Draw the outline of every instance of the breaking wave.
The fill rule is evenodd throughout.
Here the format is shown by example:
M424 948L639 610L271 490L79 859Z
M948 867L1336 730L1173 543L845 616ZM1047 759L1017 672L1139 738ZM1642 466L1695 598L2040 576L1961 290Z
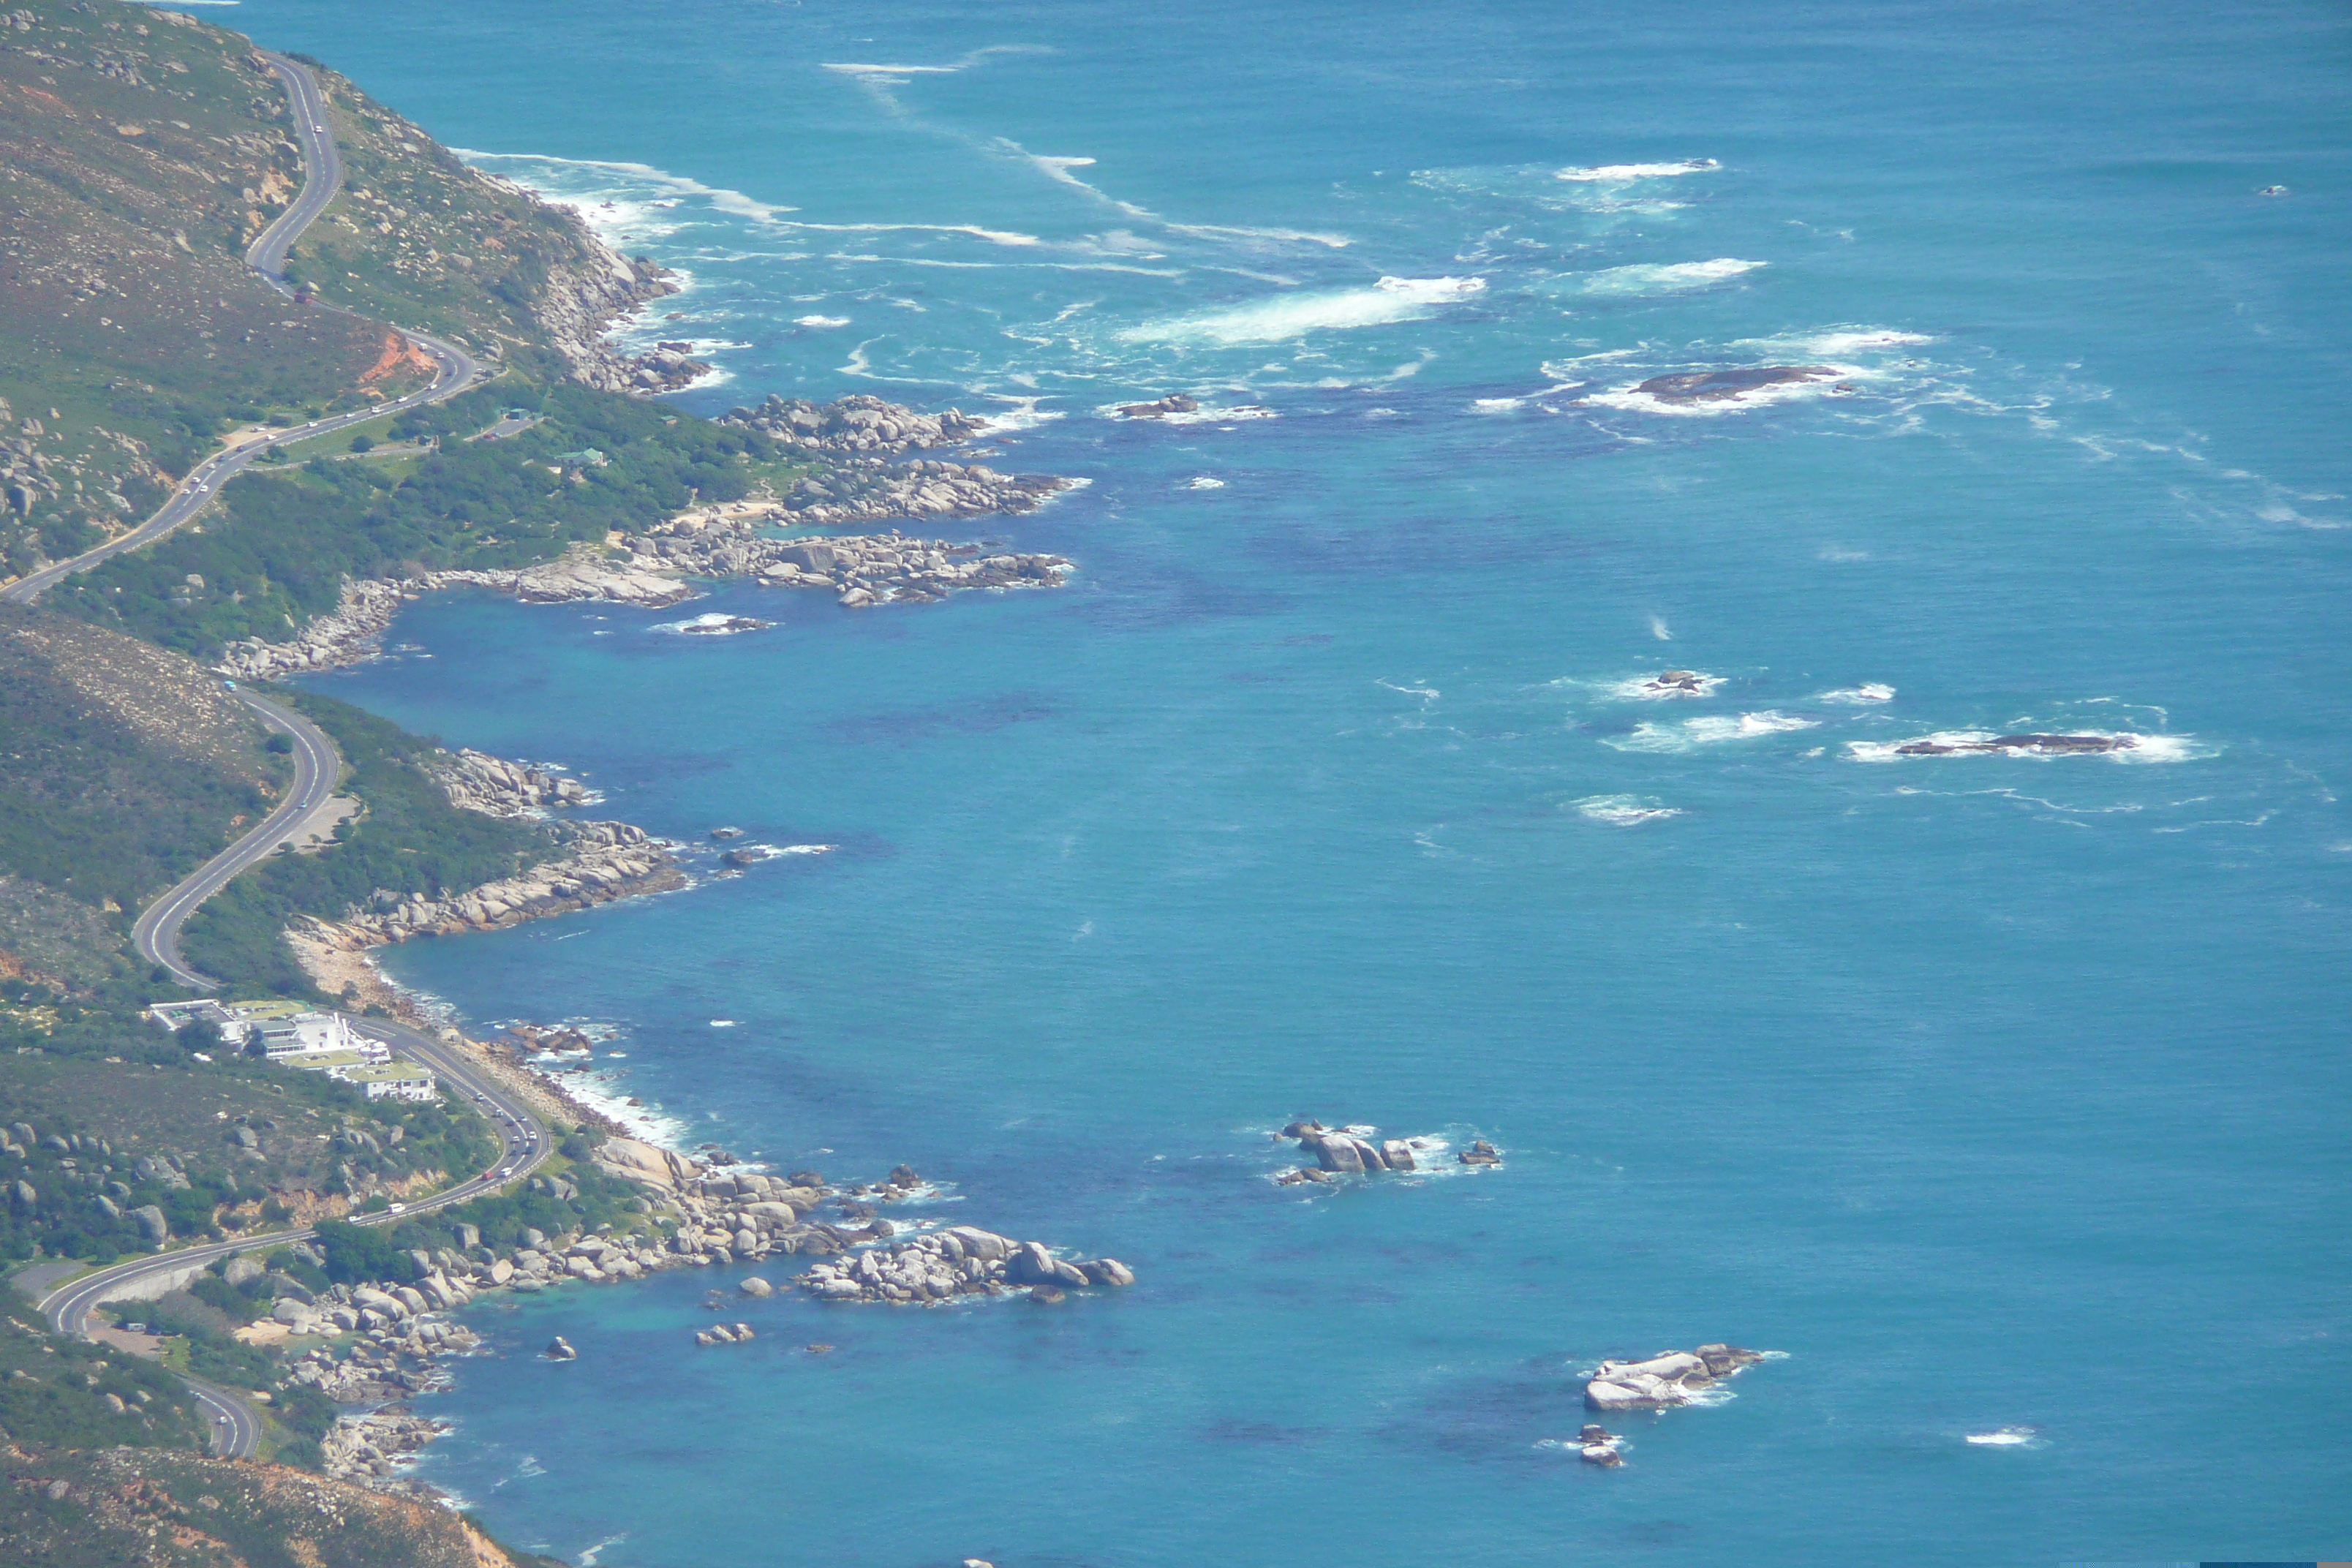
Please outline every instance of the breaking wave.
M1119 332L1121 341L1229 345L1285 341L1317 331L1353 329L1423 319L1433 310L1473 297L1486 289L1486 280L1478 277L1420 279L1383 277L1370 288L1275 297L1241 306L1140 325Z

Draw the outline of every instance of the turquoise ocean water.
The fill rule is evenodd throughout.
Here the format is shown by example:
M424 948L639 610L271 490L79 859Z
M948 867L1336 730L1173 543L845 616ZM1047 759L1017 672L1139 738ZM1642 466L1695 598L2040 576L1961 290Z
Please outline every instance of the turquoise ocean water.
M488 167L568 200L692 279L643 332L705 342L729 378L687 405L858 392L1007 416L998 466L1091 480L1040 514L966 530L1078 562L1066 591L862 612L736 584L697 605L779 620L761 636L679 639L656 614L436 600L397 629L419 651L320 685L454 742L572 764L651 830L833 847L677 894L513 932L400 950L388 968L475 1020L585 1018L616 1031L599 1065L684 1138L860 1179L905 1159L950 1187L954 1217L1129 1260L1144 1282L1117 1298L915 1313L747 1302L755 1344L697 1352L704 1271L476 1311L500 1347L422 1407L457 1424L423 1465L505 1537L591 1563L1135 1564L1998 1563L2352 1552L2345 1026L2352 753L2345 408L2349 29L2335 6L1096 5L247 5L206 14L327 59ZM1718 1338L1780 1352L1718 1406L1633 1419L1622 1472L1575 1462L1580 1366ZM1506 1167L1300 1199L1267 1132L1298 1113L1501 1145ZM1624 389L1670 370L1832 364L1843 388L1698 414L1660 410ZM2123 758L1889 758L1890 742L2019 728L2139 734ZM1181 390L1233 415L1178 426L1114 422L1105 406ZM1643 701L1626 686L1670 666L1720 680L1703 700ZM528 1353L560 1331L582 1350L565 1367Z

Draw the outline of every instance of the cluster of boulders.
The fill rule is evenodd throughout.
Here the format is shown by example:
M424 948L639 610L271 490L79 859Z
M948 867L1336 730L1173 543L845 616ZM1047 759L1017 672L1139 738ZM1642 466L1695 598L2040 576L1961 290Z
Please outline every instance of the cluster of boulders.
M1620 1467L1624 1462L1620 1449L1622 1440L1620 1435L1610 1433L1598 1424L1586 1424L1581 1428L1574 1443L1583 1462L1605 1468Z
M647 396L686 386L711 368L691 359L689 343L665 342L647 353L630 356L616 350L605 336L611 324L650 300L678 291L667 270L646 258L625 258L604 244L574 214L564 212L561 217L572 227L583 261L550 268L545 284L533 303L533 312L577 381L604 391Z
M1662 698L1707 695L1714 682L1697 671L1668 669L1642 683L1637 689L1638 694L1645 698Z
M780 539L761 534L754 515L724 509L684 512L629 540L629 565L640 574L667 574L702 578L753 576L767 585L833 591L847 607L933 601L961 590L1056 587L1074 566L1064 557L1036 553L984 552L982 545L916 538L898 533Z
M951 408L942 415L925 415L862 393L824 404L772 395L758 407L734 409L718 421L755 430L795 449L838 458L895 456L911 449L953 445L983 435L988 422Z
M381 1408L341 1419L320 1438L323 1469L328 1477L391 1490L381 1484L396 1480L398 1465L449 1429L448 1424L416 1415L404 1407Z
M695 1342L701 1345L730 1344L748 1342L756 1337L749 1323L738 1322L732 1325L715 1324L709 1331L698 1331L694 1335Z
M1641 1362L1603 1361L1590 1375L1583 1395L1588 1407L1600 1411L1661 1409L1691 1403L1721 1382L1766 1359L1763 1352L1722 1343L1710 1343L1690 1352L1668 1351Z
M562 824L563 854L513 877L438 898L415 892L404 897L381 891L371 904L335 922L309 918L298 929L305 939L331 949L349 952L428 936L508 926L683 884L686 876L665 847L632 825L612 821Z
M1062 1289L1122 1288L1135 1283L1133 1271L1117 1259L1063 1259L1039 1241L1022 1242L972 1226L956 1226L920 1236L888 1247L862 1249L852 1258L818 1264L798 1278L802 1288L823 1300L931 1304L950 1302L960 1297L994 1295L1026 1287L1047 1300L1058 1299Z
M1024 513L1035 510L1054 495L1073 487L1073 480L1056 476L1006 474L981 463L962 464L930 458L894 464L877 458L840 460L824 472L802 476L782 500L796 523L832 526L899 518L972 517L992 513Z
M1276 1178L1279 1184L1333 1184L1345 1175L1395 1172L1405 1173L1423 1169L1423 1160L1444 1150L1444 1144L1433 1139L1375 1139L1378 1129L1359 1124L1332 1129L1315 1120L1296 1121L1282 1129L1279 1137L1297 1141L1303 1154L1313 1155L1315 1165L1285 1171ZM1455 1155L1456 1163L1473 1168L1501 1164L1501 1153L1483 1139Z
M593 804L596 797L578 780L470 749L461 749L453 753L444 753L436 769L437 781L455 805L487 815L511 817L535 816L551 807L567 807Z

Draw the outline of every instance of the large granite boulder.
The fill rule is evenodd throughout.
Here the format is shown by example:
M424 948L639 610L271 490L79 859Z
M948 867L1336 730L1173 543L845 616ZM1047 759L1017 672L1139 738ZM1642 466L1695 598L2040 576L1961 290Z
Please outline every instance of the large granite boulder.
M1765 1359L1762 1352L1722 1343L1702 1345L1695 1352L1665 1352L1642 1362L1603 1361L1591 1375L1585 1389L1585 1404L1593 1410L1607 1411L1661 1409L1689 1404L1718 1383Z

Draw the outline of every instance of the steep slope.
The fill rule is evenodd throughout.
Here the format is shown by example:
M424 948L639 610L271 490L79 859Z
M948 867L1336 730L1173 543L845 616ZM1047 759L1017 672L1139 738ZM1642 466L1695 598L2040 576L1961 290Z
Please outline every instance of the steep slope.
M133 638L43 611L0 605L0 965L88 985L102 974L130 911L226 844L239 824L266 809L286 774L257 721L194 662Z

